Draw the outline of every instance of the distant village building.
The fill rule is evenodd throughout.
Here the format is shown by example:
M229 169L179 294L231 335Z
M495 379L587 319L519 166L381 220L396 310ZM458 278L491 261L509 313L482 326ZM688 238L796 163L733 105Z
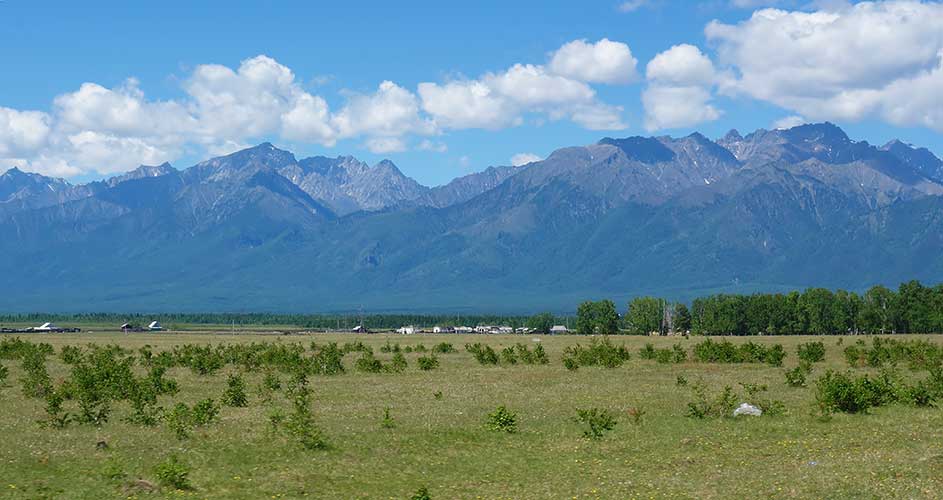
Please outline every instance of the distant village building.
M366 333L369 331L362 325L358 325L351 329L351 332L356 333Z
M433 333L454 333L456 332L456 328L449 326L435 326L433 329Z
M474 329L470 327L464 326L459 326L454 328L455 333L464 334L474 333Z
M512 327L506 326L502 326L498 327L498 333L507 334L514 333L514 329Z
M569 332L567 331L569 331L567 327L563 325L555 325L551 327L550 332L552 334L564 334Z
M48 322L40 326L29 329L34 332L40 332L44 333L55 332L61 332L64 330L52 323Z
M162 331L163 329L161 325L158 321L152 321L149 325L147 329L150 331Z
M415 326L404 326L398 329L397 328L397 333L402 334L411 335L409 334L413 334L417 331L416 330Z

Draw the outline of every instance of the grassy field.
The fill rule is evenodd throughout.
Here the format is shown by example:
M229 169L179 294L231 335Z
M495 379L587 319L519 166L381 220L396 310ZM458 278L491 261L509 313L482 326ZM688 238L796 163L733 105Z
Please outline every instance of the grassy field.
M284 394L262 403L256 392L263 375L248 372L249 407L223 407L218 422L195 430L189 439L180 440L162 423L150 428L124 422L129 409L126 402L115 403L110 420L100 427L72 423L62 429L43 428L36 422L45 416L43 400L25 398L19 385L23 372L18 361L1 361L10 371L0 395L0 498L109 498L179 496L198 498L408 498L425 485L433 499L474 498L940 498L943 493L943 410L895 404L857 415L839 414L824 420L814 413L814 382L827 368L848 369L841 352L854 338L825 337L765 337L748 339L758 343L782 343L788 354L783 368L764 364L658 363L640 358L637 351L649 341L662 348L680 342L689 351L699 339L612 337L612 343L627 346L633 357L619 368L585 367L569 372L560 362L565 346L590 343L586 337L335 335L284 336L188 334L85 334L20 336L28 341L52 343L58 353L46 359L53 381L67 377L70 369L57 356L63 346L114 343L134 350L148 343L157 351L188 343L302 342L362 342L371 346L382 361L392 356L379 350L388 341L404 346L452 342L459 352L439 355L440 367L427 372L417 369L417 353L405 354L410 366L402 373L368 374L354 369L357 352L345 356L346 374L310 377L314 418L329 443L325 450L306 450L270 426L268 416L273 407L290 408ZM694 384L701 380L712 395L729 385L743 394L740 383L767 384L766 397L782 400L786 409L782 416L695 419L686 415ZM166 375L180 383L179 393L159 399L164 408L209 397L219 400L235 367L229 365L209 376L196 375L188 368L173 367ZM481 366L462 346L479 341L497 347L522 342L534 347L538 339L550 357L549 365ZM796 345L813 340L825 341L826 361L816 363L806 388L787 387L783 372L798 364ZM190 466L190 490L156 489L155 466L173 454ZM614 429L598 440L585 439L574 409L594 407L612 411L618 420ZM485 427L487 415L501 404L517 414L517 433L494 432ZM389 408L394 427L382 426L385 408ZM637 423L630 416L630 408L645 412ZM901 367L908 379L923 376ZM688 386L677 386L678 375L688 380ZM943 337L921 337L942 345Z

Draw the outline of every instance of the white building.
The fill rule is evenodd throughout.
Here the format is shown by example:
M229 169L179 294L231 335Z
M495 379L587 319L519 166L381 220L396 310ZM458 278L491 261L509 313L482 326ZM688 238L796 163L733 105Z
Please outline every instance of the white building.
M404 334L413 334L416 332L416 328L413 326L404 326L398 329L397 328L397 333Z
M566 326L562 325L554 325L550 330L551 335L552 334L563 334L568 332L569 331Z
M459 326L454 329L455 333L466 334L468 334L474 332L474 331L475 330L470 327L464 326Z
M30 330L34 332L57 332L62 330L61 328L51 323L47 322L38 327L32 327Z
M162 331L163 329L161 325L158 321L152 321L147 328L150 331Z
M435 326L433 329L433 333L454 333L458 330L456 328L449 326Z

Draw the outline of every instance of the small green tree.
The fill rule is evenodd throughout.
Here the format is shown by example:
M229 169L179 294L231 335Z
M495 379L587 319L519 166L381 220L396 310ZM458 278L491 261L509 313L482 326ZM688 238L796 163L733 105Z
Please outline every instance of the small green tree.
M554 323L554 315L548 312L543 312L530 317L527 321L527 327L533 329L535 333L548 334Z
M665 302L661 299L653 297L636 297L629 302L625 319L626 326L632 333L641 334L649 334L653 332L660 332L664 315Z
M577 313L577 332L582 335L599 334L612 334L618 332L618 326L619 318L614 303L610 300L603 300L601 301L585 301L579 305Z

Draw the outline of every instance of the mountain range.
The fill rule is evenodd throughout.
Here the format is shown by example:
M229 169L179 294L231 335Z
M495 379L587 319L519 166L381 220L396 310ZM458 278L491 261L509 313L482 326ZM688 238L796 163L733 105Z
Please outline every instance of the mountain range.
M0 285L9 292L0 295L0 311L340 311L493 312L572 311L581 299L612 298L621 303L638 294L655 294L680 300L712 292L780 291L819 285L859 290L876 283L894 285L903 280L943 281L943 162L928 150L893 141L881 147L850 139L837 125L822 123L777 130L758 130L745 136L734 130L716 141L703 136L605 138L591 145L558 149L544 160L517 167L497 166L433 188L420 185L386 160L371 166L350 156L299 158L268 143L178 170L169 165L143 166L122 176L81 185L12 169L0 177Z

